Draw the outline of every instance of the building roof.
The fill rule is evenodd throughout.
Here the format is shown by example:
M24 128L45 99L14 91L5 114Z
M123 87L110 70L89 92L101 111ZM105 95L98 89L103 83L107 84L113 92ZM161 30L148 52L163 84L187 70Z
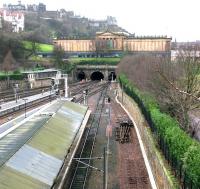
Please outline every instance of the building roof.
M129 34L125 32L114 32L107 30L103 32L96 32L96 36L107 35L113 35L127 37Z
M165 35L156 35L154 36L129 36L128 39L167 39L172 40L172 38Z
M53 184L57 176L65 158L68 153L81 125L87 110L87 107L67 101L58 101L47 108L40 114L35 115L30 119L14 130L2 138L0 140L0 189L19 189L23 188L28 189L49 189ZM50 111L52 116L48 116Z
M53 72L57 72L58 70L52 68L52 69L36 70L33 70L21 72L24 74L29 74L40 73Z

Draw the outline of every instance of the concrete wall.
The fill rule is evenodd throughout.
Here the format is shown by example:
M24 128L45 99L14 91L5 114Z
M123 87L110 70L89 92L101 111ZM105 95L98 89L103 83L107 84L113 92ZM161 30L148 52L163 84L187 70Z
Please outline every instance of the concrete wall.
M169 175L169 171L167 171L167 164L165 164L161 154L158 149L157 149L155 144L154 139L145 119L144 118L139 108L133 99L132 99L124 93L122 95L122 92L120 88L119 88L118 92L119 96L119 101L120 99L121 103L123 98L123 104L130 113L134 119L138 127L144 145L148 160L149 160L156 183L158 189L169 189L178 188L173 183Z

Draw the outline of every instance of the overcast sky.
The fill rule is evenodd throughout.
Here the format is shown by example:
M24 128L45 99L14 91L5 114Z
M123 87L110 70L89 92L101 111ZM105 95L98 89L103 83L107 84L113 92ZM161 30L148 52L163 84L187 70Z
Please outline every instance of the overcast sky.
M121 1L115 0L60 0L22 0L22 4L26 4L33 3L37 4L41 2L47 5L47 10L55 10L63 8L67 10L73 10L76 15L84 16L93 19L105 19L108 15L116 17L119 26L123 27L131 33L135 33L137 35L167 35L172 37L174 42L175 38L178 41L193 41L200 40L200 0L123 0ZM0 0L1 7L3 3L7 3L17 4L18 0Z

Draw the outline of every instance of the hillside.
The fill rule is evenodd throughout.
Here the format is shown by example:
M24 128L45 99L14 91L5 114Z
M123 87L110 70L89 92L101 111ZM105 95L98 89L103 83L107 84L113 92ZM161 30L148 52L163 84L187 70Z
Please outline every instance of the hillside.
M60 11L47 11L39 13L35 12L26 12L25 15L25 31L23 35L28 39L32 38L33 39L34 39L38 42L47 43L51 43L52 38L89 38L94 37L96 32L99 31L104 31L108 29L112 30L113 31L127 31L116 24L116 19L113 17L108 17L106 18L108 19L96 21L98 20L91 20L88 18L77 16L72 12L67 12L64 10Z

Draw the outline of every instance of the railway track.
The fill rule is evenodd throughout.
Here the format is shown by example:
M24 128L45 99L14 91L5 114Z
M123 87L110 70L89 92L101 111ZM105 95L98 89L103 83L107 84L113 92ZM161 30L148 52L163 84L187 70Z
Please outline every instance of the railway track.
M102 83L104 84L100 83L100 84L95 83L87 87L88 91L87 98L99 92L109 84L107 83ZM84 100L84 97L82 93L81 93L78 98L76 98L75 102L80 103ZM85 87L84 89L86 89Z
M0 117L1 120L5 120L11 117L11 118L17 114L17 115L21 113L19 112L24 112L24 109L29 110L42 105L55 99L56 97L56 95L54 94L50 94L52 95L49 95L43 98L37 99L28 103L26 103L26 107L25 108L25 104L22 104L18 106L12 108L7 111L6 110L3 114L2 111Z
M118 159L119 161L119 175L120 189L151 189L151 186L147 171L142 154L137 136L136 132L134 128L131 128L131 138L130 142L126 143L118 143L118 147L119 155ZM117 123L119 125L119 121L129 119L128 116L125 111L121 108L119 104L113 102L112 104L113 118L112 118L114 122L113 125Z
M47 91L52 87L50 86L46 87L41 87L33 89L24 90L20 90L17 92L17 96L21 98L22 98L38 94L42 93L42 91L45 92ZM4 103L10 101L15 100L15 95L13 89L12 89L1 92L0 93L0 99L1 103L4 102ZM88 81L90 82L83 83L79 83L79 82L71 84L69 84L69 86L72 90L73 95L77 94L78 93L83 89L91 84L92 81ZM64 88L62 87L58 87L62 90Z
M75 167L71 182L68 186L64 188L69 189L83 189L85 188L88 175L90 169L88 166L84 166L84 164L86 164L90 165L91 161L92 154L93 152L96 139L100 123L102 111L104 106L104 100L107 93L108 84L106 85L104 85L104 86L101 90L99 98L98 98L96 107L95 112L92 116L90 125L88 130L87 131L85 139L83 143L83 145L79 155L76 156L77 159L82 161L84 163L80 163L80 161L78 161Z
M74 88L73 85L69 90L70 95L73 96L77 95L78 94L82 94L83 92L83 90L88 89L92 88L91 87L96 85L98 83L94 81L91 81L86 83L78 85L77 84Z
M25 90L21 90L17 92L17 96L21 98L22 98L38 94L42 92L42 91L44 92L48 91L50 87L40 87L40 88ZM4 92L1 92L0 95L0 99L2 102L6 102L10 101L15 100L15 95L13 90L8 90Z
M11 108L5 111L0 113L0 116L1 120L5 120L4 122L6 122L6 120L10 120L13 116L17 115L24 110L25 106L25 103L20 105L16 105L16 107ZM30 103L26 103L26 110L34 108L32 107L37 107L47 102L56 98L57 97L53 94L51 94L43 98L39 99L38 99ZM89 88L89 86L93 86L94 84L94 82L86 82L88 83L77 83L70 85L73 88L75 88L74 91L75 96L76 94L80 93L80 89L81 91L81 95L83 89ZM44 88L45 89L50 89L45 87L44 87L42 88L34 89L31 91L26 91L26 93L24 93L24 90L22 93L18 93L18 95L23 94L23 96L21 96L21 98L30 96L35 95L42 92L42 90L44 90L43 92L45 92ZM6 94L6 92L2 93L0 93L2 95L0 96L2 99L2 96L6 96L7 97L3 99L5 100L4 102L8 101L13 100L15 99L13 95ZM82 86L80 88L79 84ZM77 88L78 90L75 89ZM25 94L27 95L24 95Z

